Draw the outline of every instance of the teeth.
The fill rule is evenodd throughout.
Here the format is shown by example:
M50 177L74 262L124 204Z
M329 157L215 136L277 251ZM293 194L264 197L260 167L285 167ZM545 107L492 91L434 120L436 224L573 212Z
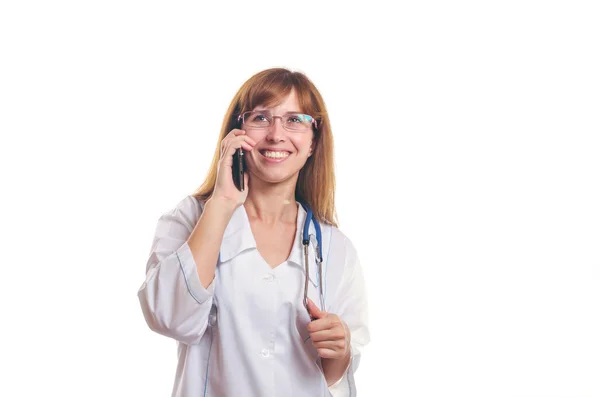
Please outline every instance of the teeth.
M269 151L265 151L264 154L265 157L274 158L284 158L288 156L290 154L287 152L279 152Z

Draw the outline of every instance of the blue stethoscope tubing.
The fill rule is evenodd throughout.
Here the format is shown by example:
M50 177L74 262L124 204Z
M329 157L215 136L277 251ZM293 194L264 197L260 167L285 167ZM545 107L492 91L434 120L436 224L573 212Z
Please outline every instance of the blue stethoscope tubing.
M319 223L308 204L302 203L303 207L307 213L303 229L303 237L302 242L304 250L305 278L303 304L308 312L308 293L309 267L308 250L312 235L309 235L309 229L312 221L316 236L315 248L316 260L319 272L319 286L321 310L325 310L324 299L323 275L322 264L323 260L322 249L322 240L321 229Z

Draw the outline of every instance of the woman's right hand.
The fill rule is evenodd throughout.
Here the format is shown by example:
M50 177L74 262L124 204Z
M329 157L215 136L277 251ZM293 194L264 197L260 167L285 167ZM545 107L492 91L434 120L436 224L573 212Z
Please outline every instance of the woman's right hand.
M245 188L242 192L238 190L233 181L233 156L236 150L241 147L247 152L251 152L256 144L256 142L246 135L246 131L239 129L232 129L221 142L221 156L218 164L217 173L217 177L214 190L211 198L222 200L235 206L236 208L244 203L248 194L248 173L244 172L244 184Z

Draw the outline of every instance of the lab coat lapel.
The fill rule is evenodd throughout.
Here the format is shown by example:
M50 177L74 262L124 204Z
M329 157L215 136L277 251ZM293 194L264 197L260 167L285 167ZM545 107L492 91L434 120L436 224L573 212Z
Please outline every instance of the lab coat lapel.
M235 210L225 231L220 251L220 262L225 262L233 258L242 252L249 249L256 249L256 242L252 232L247 214L243 205L241 205ZM298 209L297 222L295 240L288 260L294 265L299 267L303 273L305 271L304 250L302 242L302 238L304 223L306 219L306 212L300 203L297 203ZM308 250L309 268L309 279L316 288L319 284L319 269L316 260L316 256L315 245L311 243ZM308 233L316 236L316 232L311 221Z

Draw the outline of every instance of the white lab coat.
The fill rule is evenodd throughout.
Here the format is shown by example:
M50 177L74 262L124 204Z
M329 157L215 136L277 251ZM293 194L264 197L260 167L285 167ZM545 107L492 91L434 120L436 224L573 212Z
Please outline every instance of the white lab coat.
M137 294L148 326L154 331L178 341L178 360L172 397L226 396L288 397L299 396L356 396L354 373L358 366L362 347L368 343L367 306L362 272L355 249L349 239L337 228L322 224L325 311L336 314L347 323L351 332L352 358L344 377L328 389L320 364L320 360L306 329L310 319L302 303L304 288L304 261L301 240L306 211L298 204L296 240L287 261L272 269L258 252L244 206L237 208L225 231L214 280L207 289L202 286L190 248L186 241L200 217L202 205L194 196L186 196L174 209L160 216L146 269L146 279ZM312 243L309 250L310 270L309 297L319 306L318 272Z

